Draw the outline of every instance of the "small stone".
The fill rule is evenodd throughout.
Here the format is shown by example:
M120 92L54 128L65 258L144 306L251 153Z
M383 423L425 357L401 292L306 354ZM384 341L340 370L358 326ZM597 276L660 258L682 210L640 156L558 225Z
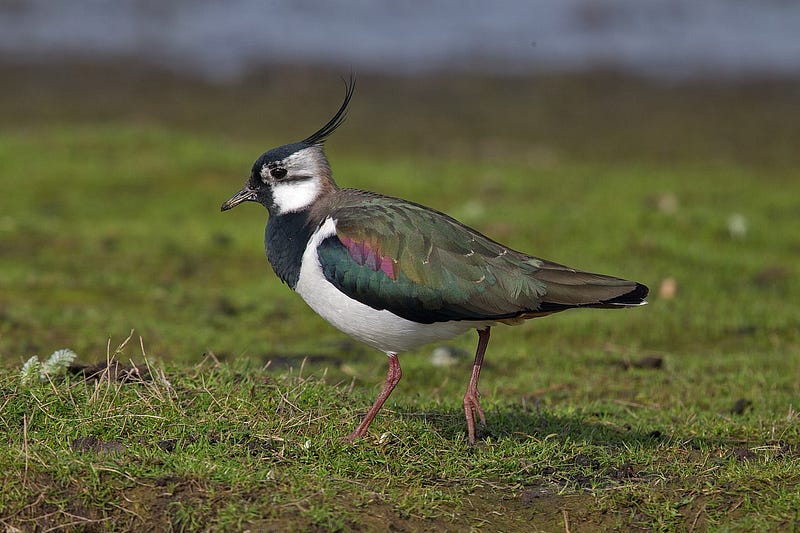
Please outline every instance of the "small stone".
M443 345L435 348L432 353L430 358L432 366L441 367L448 367L457 364L459 360L465 357L465 352L456 348L447 345Z
M745 398L741 398L735 401L731 409L731 413L735 415L743 415L752 405L752 401Z
M113 440L109 441L103 441L93 436L75 438L71 444L72 451L79 453L120 453L126 450L125 445L121 442Z
M656 208L661 212L665 214L674 215L679 210L679 201L676 195L670 191L665 193L662 193L656 196L655 201Z
M674 277L667 277L662 280L659 289L658 293L660 299L670 300L674 298L676 294L677 290L677 283Z
M732 239L741 239L745 238L748 230L748 223L746 217L740 213L735 213L730 215L727 221L727 229Z
M176 449L177 445L177 439L167 439L165 440L159 440L156 444L160 449L166 452L171 453Z

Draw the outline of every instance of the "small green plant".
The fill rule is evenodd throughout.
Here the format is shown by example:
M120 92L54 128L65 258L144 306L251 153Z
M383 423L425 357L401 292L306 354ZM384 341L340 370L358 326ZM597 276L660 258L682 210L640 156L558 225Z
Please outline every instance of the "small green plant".
M30 385L37 380L44 381L65 373L67 369L77 356L73 350L65 349L56 350L44 363L41 363L37 355L32 356L23 365L20 374L20 382L23 386Z

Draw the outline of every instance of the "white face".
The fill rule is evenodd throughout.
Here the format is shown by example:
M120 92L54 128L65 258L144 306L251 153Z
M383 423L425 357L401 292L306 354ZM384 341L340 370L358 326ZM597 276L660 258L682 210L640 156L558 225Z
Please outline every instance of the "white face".
M279 162L267 164L262 167L260 174L263 182L270 185L274 203L278 215L305 210L316 201L322 189L322 180L327 178L329 174L329 167L320 147L313 146L294 153ZM284 169L286 173L276 173L276 169Z
M274 184L272 191L274 203L278 208L278 214L284 214L303 210L309 207L318 197L321 187L319 178L312 177L299 180Z

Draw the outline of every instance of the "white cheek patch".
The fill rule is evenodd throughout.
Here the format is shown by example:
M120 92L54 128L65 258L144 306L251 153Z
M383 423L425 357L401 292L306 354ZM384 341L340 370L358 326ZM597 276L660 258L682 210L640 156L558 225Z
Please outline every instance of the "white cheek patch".
M273 200L278 209L278 214L284 214L303 210L310 206L318 197L321 187L318 178L311 178L307 179L299 180L275 184L272 191L273 196Z

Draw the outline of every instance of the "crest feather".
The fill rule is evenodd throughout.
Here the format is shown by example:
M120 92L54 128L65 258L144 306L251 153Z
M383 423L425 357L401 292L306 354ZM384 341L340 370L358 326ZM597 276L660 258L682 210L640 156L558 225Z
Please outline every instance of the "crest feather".
M346 92L344 100L336 114L320 129L301 142L314 145L323 143L342 123L346 116L346 110L355 88L355 77L352 73L349 80L345 82L346 88Z

